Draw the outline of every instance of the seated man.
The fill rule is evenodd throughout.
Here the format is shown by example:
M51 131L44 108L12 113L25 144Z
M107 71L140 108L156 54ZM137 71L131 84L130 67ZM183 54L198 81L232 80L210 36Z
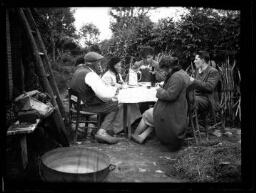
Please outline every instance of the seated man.
M211 112L215 111L219 108L219 104L214 99L214 90L219 80L219 74L217 69L208 65L210 57L209 58L209 53L208 53L204 51L200 51L196 53L195 58L195 65L198 70L197 71L195 78L191 77L190 78L191 85L187 88L190 90L191 89L195 89L195 101L197 104L199 113L204 112L210 110Z
M75 71L70 84L70 88L76 91L81 93L82 97L82 100L84 104L83 110L91 112L107 114L106 115L102 123L100 128L94 137L100 142L106 142L112 144L117 143L117 138L111 137L105 130L111 130L112 125L115 121L118 110L118 103L115 96L118 92L118 88L105 85L101 79L98 74L102 73L101 62L103 56L95 52L89 52L84 56L85 64L83 65Z

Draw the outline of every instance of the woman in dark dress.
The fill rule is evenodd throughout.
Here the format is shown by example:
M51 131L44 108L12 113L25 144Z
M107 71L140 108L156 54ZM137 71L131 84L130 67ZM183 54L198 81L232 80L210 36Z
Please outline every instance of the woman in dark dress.
M132 138L136 141L140 143L145 139L152 130L152 126L154 128L158 139L170 149L170 151L174 151L178 150L181 146L184 138L186 134L187 122L187 111L188 105L186 99L186 87L190 84L190 80L188 75L185 71L181 69L177 59L167 56L163 56L159 63L159 67L164 70L166 74L166 78L164 82L163 86L158 89L156 96L158 99L152 110L152 108L148 110L144 113L141 121Z

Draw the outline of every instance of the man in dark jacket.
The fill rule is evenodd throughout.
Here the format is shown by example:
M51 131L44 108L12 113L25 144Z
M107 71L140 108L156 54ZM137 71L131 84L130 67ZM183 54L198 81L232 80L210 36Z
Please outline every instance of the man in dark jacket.
M106 131L112 130L112 124L114 124L116 116L118 112L118 104L116 96L118 92L118 88L105 85L99 76L102 72L101 63L103 56L95 52L90 52L85 55L84 59L85 63L75 71L70 84L70 88L80 93L81 93L82 100L84 104L83 110L91 112L107 114L106 115L102 123L100 128L94 137L99 141L106 142L112 144L117 142L117 138L109 136Z
M187 88L190 89L195 89L195 100L198 106L199 113L200 112L204 112L209 110L213 110L214 111L218 109L218 105L219 105L214 99L214 90L219 80L219 74L218 70L208 65L210 57L209 58L209 53L208 53L204 51L200 51L196 53L195 60L194 60L197 71L195 78L191 77L190 78L191 85Z

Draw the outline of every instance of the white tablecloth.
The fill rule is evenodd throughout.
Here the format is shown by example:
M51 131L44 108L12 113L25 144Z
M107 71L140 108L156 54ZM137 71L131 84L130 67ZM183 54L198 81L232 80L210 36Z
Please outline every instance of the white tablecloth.
M119 104L120 103L132 103L149 102L155 102L157 101L156 94L156 87L152 87L149 89L145 87L139 86L140 87L122 89L119 92L118 96L117 96Z

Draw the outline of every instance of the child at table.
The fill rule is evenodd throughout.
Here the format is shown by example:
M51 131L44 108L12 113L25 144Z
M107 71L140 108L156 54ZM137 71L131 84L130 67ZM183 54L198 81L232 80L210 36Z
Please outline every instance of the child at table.
M153 60L154 54L154 50L152 47L148 46L143 46L142 48L141 46L140 54L143 59L140 61L135 62L132 68L141 72L141 77L140 82L151 82L152 80L152 73L155 73L156 82L160 82L164 81L165 77L165 75L164 71L160 68L159 69L159 64L157 61ZM150 109L148 108L154 105L154 103L152 102L147 102L145 103L140 103L139 106L141 113L145 112L145 110ZM152 67L154 67L154 72L150 71L152 70Z
M110 59L107 64L108 70L102 77L103 82L107 85L109 85L120 88L123 88L122 85L124 81L123 80L120 74L121 74L121 61L119 57L113 56L115 57L110 58ZM117 121L113 125L112 130L110 130L107 132L111 135L113 135L123 131L123 104L119 104L119 109L118 113L116 117ZM127 113L130 114L131 118L130 119L130 124L134 122L137 119L141 117L141 114L137 104L129 104L127 107Z
M186 89L190 82L189 76L186 72L182 70L176 58L174 58L167 56L165 56L160 59L159 66L167 73L163 86L158 87L156 96L158 100L154 106L154 108L150 108L149 110L145 111L139 124L132 137L135 142L142 143L149 134L155 129L156 134L158 139L170 149L170 151L175 151L179 149L186 134L187 122L187 109L188 107L186 99Z
M143 59L144 60L139 61L134 63L133 68L133 69L138 70L141 72L141 77L140 82L151 82L151 74L154 73L156 74L156 82L160 82L164 80L165 79L165 75L162 69L159 68L159 65L157 61L153 60L154 55L154 51L152 47L146 46L145 46L141 48L141 55ZM152 67L154 67L154 72L151 71Z

